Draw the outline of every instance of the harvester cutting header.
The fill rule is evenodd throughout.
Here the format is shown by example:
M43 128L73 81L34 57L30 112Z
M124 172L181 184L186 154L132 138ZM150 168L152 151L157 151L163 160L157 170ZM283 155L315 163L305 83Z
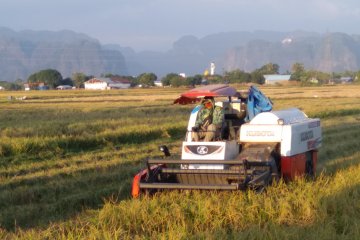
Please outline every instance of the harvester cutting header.
M133 179L132 193L133 197L137 197L143 192L153 192L164 189L199 189L234 190L250 188L260 190L282 177L286 180L291 180L300 175L314 176L317 158L317 151L321 144L322 137L320 120L308 118L303 112L296 108L292 108L278 111L272 111L272 102L254 86L244 91L238 91L234 88L227 85L209 85L204 87L196 88L183 93L174 103L183 104L201 103L192 110L188 124L185 139L182 144L182 153L181 160L160 159L147 161L147 168L138 173ZM160 148L167 156L171 155L165 145Z

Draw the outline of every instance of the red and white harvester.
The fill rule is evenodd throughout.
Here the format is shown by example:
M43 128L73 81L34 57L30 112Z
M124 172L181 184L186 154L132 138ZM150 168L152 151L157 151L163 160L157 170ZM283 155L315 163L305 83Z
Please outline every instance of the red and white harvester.
M272 112L272 102L260 92L257 88L252 86L247 91L239 91L227 85L209 85L204 87L196 88L183 93L174 103L184 104L197 103L201 98L210 96L216 98L216 105L222 107L224 111L223 130L220 137L210 142L193 141L191 132L196 120L201 105L196 106L191 113L188 124L186 137L182 144L182 153L181 160L175 160L167 158L146 161L147 168L141 171L134 177L132 187L132 196L136 198L143 192L152 193L160 190L168 189L234 190L251 188L256 190L260 190L282 177L286 181L292 180L297 176L304 176L314 177L317 159L317 151L321 144L322 136L320 120L310 118L296 107ZM160 147L166 156L171 156L166 146ZM261 102L258 97L267 100Z

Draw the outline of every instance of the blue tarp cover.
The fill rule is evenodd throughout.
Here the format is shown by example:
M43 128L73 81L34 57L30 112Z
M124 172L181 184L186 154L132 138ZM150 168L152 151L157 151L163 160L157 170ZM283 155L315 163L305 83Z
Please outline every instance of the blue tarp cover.
M272 110L272 105L273 105L270 99L265 96L256 86L251 86L249 90L249 93L247 101L247 115L245 119L246 123L252 120L256 115L262 112L267 112Z

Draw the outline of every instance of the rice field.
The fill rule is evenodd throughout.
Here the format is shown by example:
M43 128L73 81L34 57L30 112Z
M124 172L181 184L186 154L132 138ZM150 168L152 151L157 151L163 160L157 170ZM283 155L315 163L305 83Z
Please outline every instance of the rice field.
M163 156L158 150L160 144L167 144L176 159L180 154L180 148L192 106L173 105L172 101L185 89L140 89L101 91L56 91L0 92L0 239L358 239L360 235L360 106L360 85L337 85L320 87L259 87L263 92L272 99L275 109L298 107L311 117L320 117L323 130L323 145L319 153L316 178L314 182L300 178L289 184L281 182L268 188L265 193L257 194L251 191L241 192L217 192L181 191L165 192L134 200L129 195L133 175L144 167L144 160ZM247 87L236 86L239 90Z

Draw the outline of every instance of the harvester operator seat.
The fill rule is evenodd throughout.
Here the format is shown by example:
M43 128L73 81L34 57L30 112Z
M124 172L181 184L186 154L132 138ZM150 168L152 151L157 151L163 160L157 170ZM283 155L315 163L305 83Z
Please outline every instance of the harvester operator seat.
M224 103L225 107L224 116L224 122L223 139L230 140L235 140L239 138L239 130L241 125L245 122L246 112L246 104L242 101L238 101L236 102Z

